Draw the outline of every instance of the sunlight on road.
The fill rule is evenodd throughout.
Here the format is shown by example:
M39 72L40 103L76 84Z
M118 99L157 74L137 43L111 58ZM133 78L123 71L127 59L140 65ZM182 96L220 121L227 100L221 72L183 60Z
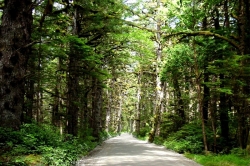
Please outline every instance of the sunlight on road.
M80 161L78 166L152 166L198 166L200 165L188 159L177 153L167 150L163 147L148 143L145 141L138 140L134 138L128 134L121 134L123 135L107 140L97 153L96 153L91 156L85 158Z

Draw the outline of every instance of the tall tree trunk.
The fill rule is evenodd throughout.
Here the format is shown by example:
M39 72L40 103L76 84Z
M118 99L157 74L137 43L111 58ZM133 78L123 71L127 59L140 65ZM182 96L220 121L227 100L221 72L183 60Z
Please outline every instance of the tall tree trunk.
M200 113L200 117L202 125L202 133L203 137L204 149L206 153L208 152L207 139L205 127L205 121L203 117L204 117L202 107L203 101L201 93L201 84L199 78L196 78L197 89L197 93L198 103L199 104L198 109Z
M178 78L175 76L174 75L173 82L174 86L174 90L177 102L176 114L178 115L178 119L176 123L178 123L174 126L176 126L176 131L182 127L185 123L185 117L184 104L181 94L181 90L179 86Z
M79 84L79 80L78 75L79 75L77 71L78 61L75 56L77 55L71 55L70 58L68 76L68 105L67 109L68 109L67 113L68 123L68 134L73 134L71 135L77 136L78 132L78 124L79 100L78 94Z
M247 142L249 135L249 127L248 123L249 113L249 102L250 86L249 82L250 82L249 72L245 69L246 70L244 74L247 75L242 78L241 79L245 81L246 85L243 86L243 96L241 100L242 101L242 105L240 109L238 111L238 129L239 129L238 133L238 137L241 148L245 149L247 146ZM247 0L239 0L238 15L238 29L240 48L240 53L243 57L250 54L250 49L249 45L250 41L250 19L249 21L250 15L250 2ZM250 66L249 65L249 58L246 58L243 62L244 67Z
M36 77L37 77L36 81L37 85L36 83L35 96L36 97L35 104L35 113L36 113L35 115L37 123L41 123L43 119L43 115L42 108L43 104L42 95L43 97L42 82L41 68L42 64L41 56L42 50L41 44L40 42L39 48L38 59L37 70Z
M26 81L26 98L24 111L26 112L22 114L24 114L23 117L24 118L23 121L24 122L28 123L32 121L33 117L33 108L35 89L35 85L34 74L30 74ZM32 72L32 71L36 70L35 68L35 64L34 60L31 60L30 64L28 68L28 71Z
M160 65L162 58L162 50L161 35L160 30L161 32L161 27L162 21L158 18L156 22L156 30L158 31L156 34L156 41L157 45L156 52L156 64L157 62L156 70L156 94L154 110L155 118L154 116L153 126L151 132L150 132L148 141L151 142L153 142L157 132L161 119L161 112L163 96L162 83L160 79ZM161 6L161 0L157 0L157 9L158 11Z
M217 118L216 114L217 110L216 98L216 94L213 94L211 98L212 98L211 101L210 111L208 112L210 112L211 120L213 135L213 152L216 153L217 151L217 141L216 134L217 136L216 124Z
M203 86L203 110L202 109L203 113L203 117L205 124L207 123L208 119L208 112L209 106L210 96L210 92L209 87L205 84ZM208 66L206 65L205 64L204 71L204 82L206 83L209 82L209 74L206 68Z
M91 89L87 86L88 84L88 80L89 76L85 75L84 80L84 85L86 86L82 96L81 97L81 104L80 106L81 110L80 127L81 138L84 138L88 133L87 134L90 124L90 119L89 121L90 114L88 106L88 96Z
M142 82L141 78L142 80L141 76L142 78L142 71L141 67L139 73L138 71L137 80L138 87L137 92L137 96L136 111L136 115L135 120L134 124L135 122L135 126L137 137L140 133L140 122L141 110L140 105L141 107L141 94Z
M193 39L193 45L194 55L195 63L194 68L195 68L194 70L195 76L197 96L198 104L198 111L200 114L200 118L202 127L202 131L203 141L205 153L209 152L208 151L207 140L207 136L205 128L205 122L203 112L203 101L202 90L201 79L200 81L201 77L201 73L200 70L198 66L197 54L195 45L195 41L194 40L196 39Z
M61 116L59 112L60 110L60 91L59 93L61 81L60 73L58 72L56 75L56 84L54 89L54 93L55 93L53 97L54 102L53 100L52 113L52 124L55 126L59 127L61 122L60 123L61 119ZM58 58L58 62L57 69L59 71L61 70L61 60L62 59Z
M27 75L26 69L30 53L31 33L32 19L32 0L5 0L4 2L3 13L1 22L0 37L0 97L0 126L4 127L8 127L16 129L20 128L21 122L21 115L24 103L25 83L25 78Z
M92 122L93 136L97 139L95 140L99 140L99 136L101 129L101 117L102 99L102 87L100 86L100 82L96 79L98 78L93 78L93 83L94 89L92 91Z
M204 72L204 76L203 93L203 117L205 124L207 123L208 119L208 112L210 93L209 88L205 83L209 82L209 74L207 69L208 65L208 58L209 60L208 56L210 55L205 55L204 64L204 69L203 67ZM208 25L207 21L207 17L206 16L203 18L202 25L202 30L207 30L207 25Z
M123 93L121 87L119 88L120 90L120 96L119 105L117 117L117 132L120 136L122 129L122 112L123 98Z
M225 144L226 143L228 142L229 130L229 122L228 109L227 98L225 93L221 92L220 91L220 96L219 111L221 127L221 136L224 140ZM224 88L224 74L220 74L220 81L222 82L220 86L220 88Z
M106 111L105 126L105 131L108 132L109 132L110 125L111 113L111 107L112 99L111 92L109 92L108 88L106 92L107 94L106 93L107 97L107 106Z
M220 124L221 130L221 136L224 140L225 145L226 144L228 143L229 127L229 119L228 112L227 97L225 93L224 92L220 92L220 97L219 112L220 120L221 126ZM215 10L214 21L214 26L216 30L220 30L221 29L220 24L220 15L217 7L215 7L214 12ZM220 73L219 75L220 83L221 81L220 87L222 90L225 86L225 77L224 73ZM220 59L222 60L224 57L224 53L220 51L217 53L219 58ZM228 17L226 13L225 18L226 19L225 22L227 26L228 24ZM227 10L228 9L224 10L227 11ZM215 42L218 43L218 41ZM228 26L227 28L229 28Z
M79 53L77 50L77 46L75 46L75 43L71 43L71 51L69 56L68 73L68 103L67 112L68 124L67 128L68 130L68 134L73 134L71 135L77 136L78 134L78 126L79 100L79 75L78 71L79 61ZM73 30L73 34L77 36L79 33L79 28L80 30L79 23L79 16L78 9L76 6L74 13L74 19Z

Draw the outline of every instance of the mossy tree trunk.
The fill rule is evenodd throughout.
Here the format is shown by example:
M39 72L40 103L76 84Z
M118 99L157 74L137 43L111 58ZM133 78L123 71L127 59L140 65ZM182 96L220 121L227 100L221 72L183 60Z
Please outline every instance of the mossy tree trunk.
M160 79L160 64L162 60L162 49L163 49L161 33L160 33L162 25L162 21L159 17L156 22L156 30L159 31L155 34L156 36L156 41L157 45L156 50L156 73L155 71L156 79L156 93L154 111L154 117L152 129L149 135L149 139L148 140L149 142L153 142L157 132L158 128L160 124L162 111L162 106L163 94L162 83ZM157 0L157 5L158 11L161 6L162 5L160 0Z

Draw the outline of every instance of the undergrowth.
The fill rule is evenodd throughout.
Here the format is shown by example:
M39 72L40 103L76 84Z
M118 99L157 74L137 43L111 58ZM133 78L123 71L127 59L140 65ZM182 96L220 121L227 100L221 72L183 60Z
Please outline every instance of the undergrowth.
M187 153L185 156L201 164L201 165L208 166L249 166L250 164L250 157L248 156L239 156L236 154L230 154L218 155L214 154L206 155L196 154L192 154Z
M168 134L163 132L164 135L156 136L153 142L158 145L163 145L167 148L179 153L183 153L187 157L205 166L250 166L250 156L249 151L239 148L235 148L231 149L228 153L224 153L224 148L217 154L210 152L205 155L203 150L204 148L202 135L202 131L199 123L190 123L183 126L182 128L175 132L169 133ZM147 128L143 128L138 134L134 133L132 134L139 139L144 140L148 138L147 136L150 130ZM212 145L213 142L212 133L209 129L206 129L208 145Z
M68 166L75 162L80 157L85 155L91 150L96 147L99 142L96 142L95 138L90 135L80 139L71 135L62 136L57 129L49 125L24 124L19 131L13 131L9 129L4 128L0 128L0 166L11 166L16 165L20 166L33 165L38 165L61 166ZM100 141L104 140L111 136L107 133L103 132L100 135Z

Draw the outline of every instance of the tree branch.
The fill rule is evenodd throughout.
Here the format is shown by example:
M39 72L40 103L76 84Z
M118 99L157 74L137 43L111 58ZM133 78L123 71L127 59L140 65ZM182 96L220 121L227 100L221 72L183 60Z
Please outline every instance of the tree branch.
M132 21L123 20L125 23L126 24L130 26L135 27L142 30L147 30L145 31L156 33L157 31L157 30L146 28L148 27L144 27L132 22Z
M195 32L180 32L172 34L162 36L166 39L169 38L170 38L174 36L178 36L183 35L184 37L191 36L212 36L223 40L227 42L231 45L237 49L240 49L239 43L238 45L235 41L231 40L228 38L224 36L220 35L219 34L208 31L197 31Z

